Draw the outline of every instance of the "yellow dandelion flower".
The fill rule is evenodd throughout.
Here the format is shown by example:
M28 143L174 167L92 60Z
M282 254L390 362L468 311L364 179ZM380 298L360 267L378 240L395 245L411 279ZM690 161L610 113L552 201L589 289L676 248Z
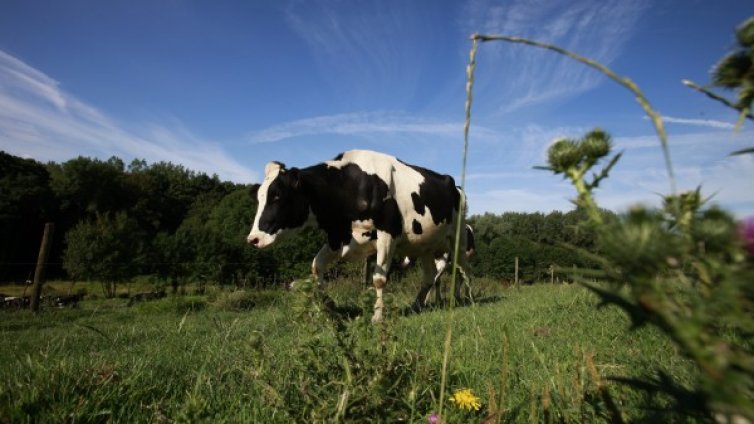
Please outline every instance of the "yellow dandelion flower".
M459 389L450 397L450 401L454 403L459 409L465 409L471 411L471 410L478 411L481 407L480 399L474 395L471 389Z

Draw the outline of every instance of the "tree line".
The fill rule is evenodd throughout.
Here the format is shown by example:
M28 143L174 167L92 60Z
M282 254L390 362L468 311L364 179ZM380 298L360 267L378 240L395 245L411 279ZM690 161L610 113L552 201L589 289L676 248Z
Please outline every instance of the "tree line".
M61 163L42 163L0 152L0 282L17 282L29 279L34 266L44 223L53 221L56 226L47 274L51 278L102 282L106 292L114 293L115 284L140 276L147 276L160 283L176 287L186 282L228 284L253 287L263 287L308 275L312 258L325 239L316 228L306 228L296 236L261 251L247 246L244 241L256 209L256 201L249 193L249 186L230 182L168 162L149 163L137 159L127 165L116 156L106 160L80 157ZM476 234L477 254L472 261L474 274L503 279L513 279L515 257L519 258L520 274L524 280L539 281L548 278L551 266L581 266L585 263L566 244L585 249L593 249L594 235L577 224L583 219L577 212L546 214L507 213L502 215L487 214L469 218Z

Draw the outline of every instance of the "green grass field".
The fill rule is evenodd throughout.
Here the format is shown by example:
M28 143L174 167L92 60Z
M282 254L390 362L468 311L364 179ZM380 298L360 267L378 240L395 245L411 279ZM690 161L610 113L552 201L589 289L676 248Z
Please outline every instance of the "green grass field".
M418 314L404 313L416 286L414 277L388 287L388 317L384 326L365 324L369 316L346 319L340 333L355 346L354 358L344 360L326 318L315 311L317 304L309 304L309 315L300 313L302 294L283 290L237 293L212 290L203 296L173 296L128 307L123 299L85 300L75 309L48 309L35 316L26 311L0 311L0 359L0 422L263 422L322 421L423 422L438 408L443 352L449 310L438 308ZM692 381L694 370L676 353L672 345L652 329L628 331L628 321L616 308L596 309L597 298L578 285L538 285L515 288L500 288L490 281L476 282L476 304L455 308L444 412L445 422L480 422L494 413L490 422L610 422L611 407L629 420L646 419L664 399L652 399L605 378L611 376L642 376L661 369L685 382ZM341 312L356 313L369 296L358 284L336 280L325 288ZM478 412L458 410L447 397L460 388L471 388L483 405Z

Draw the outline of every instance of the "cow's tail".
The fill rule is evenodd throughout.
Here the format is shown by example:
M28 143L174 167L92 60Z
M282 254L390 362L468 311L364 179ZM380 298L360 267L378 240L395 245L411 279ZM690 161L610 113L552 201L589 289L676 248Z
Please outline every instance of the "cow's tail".
M468 208L467 199L464 191L460 186L456 186L456 189L458 193L459 197L459 202L462 202L463 208L463 210L460 215L462 216L465 221L466 214L467 216Z
M475 241L473 229L469 224L465 224L466 238L466 253L467 259L475 254Z

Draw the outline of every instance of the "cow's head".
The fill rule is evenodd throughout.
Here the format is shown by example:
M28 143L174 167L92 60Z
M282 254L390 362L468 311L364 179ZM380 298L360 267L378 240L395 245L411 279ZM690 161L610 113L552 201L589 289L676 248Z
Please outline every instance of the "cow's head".
M309 211L309 206L301 187L301 178L300 171L296 168L286 169L284 164L277 162L269 162L265 168L265 176L261 185L252 186L252 193L256 195L258 202L258 206L252 229L247 238L247 242L259 248L263 248L269 246L282 234L288 230L302 226L306 222Z

